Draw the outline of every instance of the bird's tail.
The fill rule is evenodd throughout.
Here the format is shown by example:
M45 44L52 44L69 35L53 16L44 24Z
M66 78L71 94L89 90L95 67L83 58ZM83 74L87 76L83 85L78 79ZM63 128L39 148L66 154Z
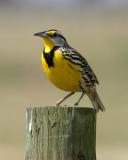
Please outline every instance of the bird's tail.
M96 90L91 91L93 92L87 94L89 98L90 99L93 106L96 110L97 111L102 110L100 111L105 111L105 108L102 102L101 101L99 96Z

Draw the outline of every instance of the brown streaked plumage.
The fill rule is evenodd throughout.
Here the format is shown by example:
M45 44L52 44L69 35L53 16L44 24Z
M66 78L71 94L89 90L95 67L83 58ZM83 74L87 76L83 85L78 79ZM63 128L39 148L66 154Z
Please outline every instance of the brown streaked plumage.
M66 91L70 91L70 93L65 97L56 103L59 105L69 97L75 93L76 92L82 92L81 96L75 104L76 105L78 105L81 99L83 98L84 94L87 94L97 112L99 110L103 111L105 110L104 106L101 101L96 90L96 84L100 84L99 83L96 76L86 60L82 55L68 44L65 38L59 31L53 29L48 31L40 32L35 34L36 36L40 36L42 38L44 45L44 49L42 53L42 63L44 71L51 82L56 86L61 89Z

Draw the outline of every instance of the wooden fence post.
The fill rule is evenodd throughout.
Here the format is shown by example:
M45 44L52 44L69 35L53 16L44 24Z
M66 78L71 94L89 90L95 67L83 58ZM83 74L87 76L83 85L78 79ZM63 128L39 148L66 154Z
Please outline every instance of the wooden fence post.
M36 108L28 108L26 112L27 116L26 135L26 155L25 160L96 160L96 112L91 108L78 108L78 107L74 109L71 107L40 107Z

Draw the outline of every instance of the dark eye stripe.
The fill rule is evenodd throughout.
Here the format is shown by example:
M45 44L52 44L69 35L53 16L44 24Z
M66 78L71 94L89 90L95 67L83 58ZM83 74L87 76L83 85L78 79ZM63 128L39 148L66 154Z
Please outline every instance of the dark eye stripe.
M64 39L65 42L66 40L60 33L58 36L63 39Z

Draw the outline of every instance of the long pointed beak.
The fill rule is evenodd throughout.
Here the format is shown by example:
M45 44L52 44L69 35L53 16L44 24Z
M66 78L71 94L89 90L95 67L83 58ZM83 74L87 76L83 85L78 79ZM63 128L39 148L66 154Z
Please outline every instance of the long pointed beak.
M40 32L36 33L33 35L37 36L45 38L49 37L48 36L45 32Z

